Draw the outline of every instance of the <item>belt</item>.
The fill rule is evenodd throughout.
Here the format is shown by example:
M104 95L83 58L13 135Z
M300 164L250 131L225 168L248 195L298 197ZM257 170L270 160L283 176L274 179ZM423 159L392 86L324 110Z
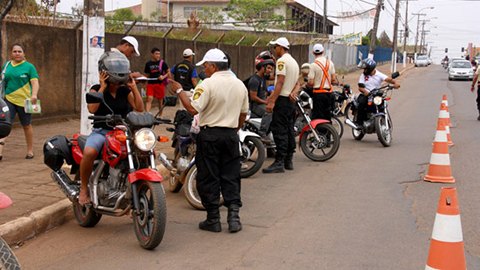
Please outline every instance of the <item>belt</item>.
M314 93L331 93L332 91L332 89L330 88L317 88L315 89L314 87L313 92Z
M235 130L235 128L225 127L213 127L205 126L201 126L200 129L203 130L223 130L227 131L231 130Z

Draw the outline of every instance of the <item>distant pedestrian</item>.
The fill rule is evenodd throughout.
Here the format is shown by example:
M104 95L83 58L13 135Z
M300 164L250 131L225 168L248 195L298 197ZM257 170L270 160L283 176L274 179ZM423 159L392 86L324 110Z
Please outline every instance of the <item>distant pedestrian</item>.
M155 47L151 51L151 60L146 63L144 71L148 78L156 80L149 80L147 83L147 97L146 104L145 108L147 112L150 112L152 104L154 98L158 100L159 106L159 111L161 116L163 105L163 99L165 96L165 89L168 82L168 77L170 76L170 72L167 63L161 58L161 54L159 49Z
M477 105L477 109L479 113L479 115L477 118L478 121L480 121L480 80L478 80L480 68L477 68L472 81L471 88L471 92L474 92L475 85L477 82L478 81L477 90L477 96L476 101Z
M297 82L300 70L297 62L289 53L289 49L290 45L288 41L285 37L281 37L270 43L274 48L275 54L279 57L276 63L275 82L275 88L273 92L269 97L266 109L267 112L273 112L272 121L270 127L273 134L276 147L276 152L275 161L268 167L263 169L263 173L283 173L284 169L293 170L293 154L295 151L294 121L295 104L290 97L296 93Z
M239 215L239 210L242 205L240 194L240 159L239 138L237 131L244 123L248 110L248 96L246 86L228 70L228 59L224 52L218 49L210 49L197 65L205 67L205 72L208 78L196 87L192 99L189 99L179 83L172 81L172 87L176 92L185 108L193 115L199 114L200 132L197 139L196 163L198 171L197 178L197 189L207 213L207 219L199 223L199 229L215 232L221 232L219 202L221 193L224 199L224 204L228 209L227 221L229 226L228 230L232 233L240 231L242 227Z
M170 71L173 77L173 79L181 84L184 91L189 91L192 89L194 89L197 84L197 79L198 77L196 69L193 63L193 58L195 54L191 49L188 48L183 51L183 60L172 67Z
M131 61L132 56L140 56L139 48L139 44L136 38L132 36L124 36L120 41L115 48L111 48L111 51L115 51L120 52L123 54ZM136 78L143 76L140 72L136 71L138 72L131 72L130 75L131 77Z
M37 104L39 88L38 73L34 65L27 61L25 57L24 47L19 44L14 44L11 48L11 60L4 64L2 68L2 72L4 75L4 88L5 102L7 103L10 113L10 121L12 124L17 113L24 132L27 145L27 152L25 159L34 159L33 144L33 128L31 122L32 117L31 114L25 112L25 100L30 99L32 104ZM0 140L0 161L3 157L3 147L5 144L5 138Z

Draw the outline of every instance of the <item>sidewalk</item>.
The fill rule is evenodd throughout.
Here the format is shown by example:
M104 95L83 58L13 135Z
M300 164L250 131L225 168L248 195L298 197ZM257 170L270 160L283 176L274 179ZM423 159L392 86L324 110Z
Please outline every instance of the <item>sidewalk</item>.
M60 134L70 137L79 130L80 124L79 119L64 119L42 124L33 123L34 133L34 148L35 158L31 160L25 160L26 146L22 127L16 126L12 131L6 143L3 153L3 159L0 163L0 191L11 197L13 201L13 205L7 209L3 209L0 216L0 233L9 244L20 243L60 224L73 217L70 203L50 177L51 170L43 163L43 142L52 136ZM344 76L339 76L340 82L347 83L356 91L358 78L362 70L357 70ZM171 143L157 143L157 152L164 152L171 156ZM166 107L162 117L172 119L179 106L175 107ZM170 137L171 133L165 131L165 126L155 127L156 134ZM390 64L379 66L379 70L386 74L390 74ZM413 68L413 63L407 66L407 71ZM400 64L398 68L401 72L404 68Z

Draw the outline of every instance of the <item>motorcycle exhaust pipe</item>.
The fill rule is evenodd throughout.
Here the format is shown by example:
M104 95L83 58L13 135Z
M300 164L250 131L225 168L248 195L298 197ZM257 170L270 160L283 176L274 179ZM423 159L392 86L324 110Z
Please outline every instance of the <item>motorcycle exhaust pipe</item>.
M163 153L161 153L158 158L159 160L162 164L163 165L168 169L166 170L172 171L174 168L170 161L168 160L166 155Z
M352 128L355 129L359 129L359 127L353 122L349 119L346 119L345 121L345 125L346 124Z
M59 169L61 170L51 172L51 176L60 187L62 191L67 197L72 202L76 200L78 195L79 195L79 187L74 184L70 184L73 182L63 169Z

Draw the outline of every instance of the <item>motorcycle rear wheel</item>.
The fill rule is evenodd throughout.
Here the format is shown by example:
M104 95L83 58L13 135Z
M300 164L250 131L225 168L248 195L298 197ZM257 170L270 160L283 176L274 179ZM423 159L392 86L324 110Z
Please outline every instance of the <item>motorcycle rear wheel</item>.
M19 270L22 268L21 267L15 255L9 246L5 241L4 239L0 237L0 255L1 253L0 260L0 270Z
M165 230L167 213L166 212L166 205L165 192L161 183L142 180L136 182L139 202L139 208L138 210L139 214L133 214L134 228L135 234L141 246L147 250L151 250L155 248L159 245L163 238Z
M334 127L330 124L318 124L315 129L321 141L316 140L315 136L311 130L306 131L302 136L300 140L300 146L303 152L307 157L313 161L318 161L322 162L331 159L337 152L339 148L340 144L340 138L337 132ZM318 153L315 153L316 149Z
M332 116L331 121L332 126L336 129L339 136L340 139L343 135L344 129L344 127L342 123L338 117L334 116Z
M266 158L265 147L260 138L254 137L246 137L244 141L241 144L242 153L241 154L241 170L240 172L241 178L247 178L255 174L262 166Z
M377 116L375 119L375 127L378 139L382 144L384 147L388 147L391 145L392 139L392 128L391 119L388 119L388 123L389 127L387 130L386 123L386 116L382 115L383 116Z
M196 209L201 210L205 210L204 206L202 204L200 196L197 191L196 184L197 168L195 164L189 169L189 170L186 176L184 186L184 191L186 199L189 204ZM219 205L223 205L224 202L223 197L220 193L220 200Z

